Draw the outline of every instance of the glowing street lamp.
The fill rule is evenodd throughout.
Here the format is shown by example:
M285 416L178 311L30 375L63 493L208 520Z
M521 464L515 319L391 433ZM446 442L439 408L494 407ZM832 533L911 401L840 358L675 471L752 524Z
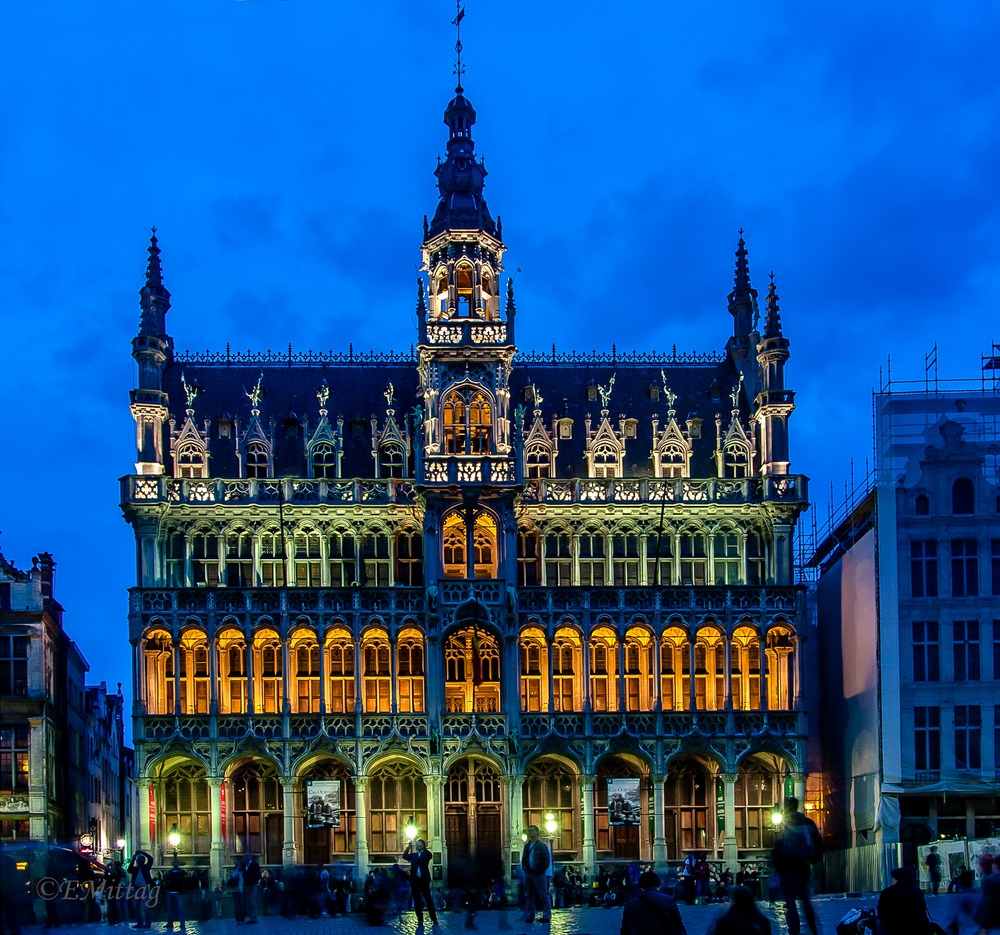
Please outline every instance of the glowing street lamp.
M412 843L417 836L417 830L413 818L411 818L404 827L404 835L408 843Z
M544 824L546 833L550 840L553 839L559 826L558 825L553 812L548 812L545 816L545 820Z
M119 837L116 841L116 847L118 854L119 860L123 860L123 853L126 845L126 841L123 837Z
M771 813L771 822L775 830L779 828L783 822L783 814L778 810L776 810Z
M175 822L172 826L168 835L168 841L173 850L173 857L177 858L178 847L180 843L181 837Z

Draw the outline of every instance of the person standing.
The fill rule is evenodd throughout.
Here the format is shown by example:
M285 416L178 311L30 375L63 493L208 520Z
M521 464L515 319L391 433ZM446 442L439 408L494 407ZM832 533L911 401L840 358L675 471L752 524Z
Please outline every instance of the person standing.
M246 857L243 878L245 907L247 915L247 924L258 924L258 887L262 874L260 866L255 857L248 853Z
M880 930L883 935L929 935L932 931L924 895L918 887L914 885L910 873L903 868L895 868L890 873L893 883L881 892L877 906L877 916Z
M1000 931L1000 868L991 874L982 878L981 883L981 896L973 914L973 919L980 927L980 935L998 935ZM993 866L997 866L996 861Z
M798 811L798 799L790 796L785 798L781 833L776 842L772 854L772 860L778 875L783 898L786 904L786 916L789 935L800 935L801 927L797 903L801 900L809 929L814 935L818 932L814 910L810 898L810 867L822 854L822 841L815 823Z
M179 923L180 932L186 932L186 921L183 900L183 894L185 887L185 872L181 867L179 860L175 855L173 859L172 868L167 874L164 882L167 896L167 918L166 931L173 931L175 922Z
M146 929L151 928L151 907L154 903L153 888L153 880L151 870L153 860L152 855L143 850L139 850L132 856L126 870L130 877L131 896L134 902L134 908L136 921L133 927L139 929Z
M426 847L426 842L422 839L418 839L414 842L409 843L401 856L409 862L409 880L414 909L416 914L419 928L423 928L423 911L425 903L433 926L438 926L438 920L430 889L432 853Z
M755 897L752 890L745 886L740 885L733 888L731 902L726 912L712 923L708 930L708 935L773 935L770 921L757 907Z
M937 896L940 888L942 876L941 873L941 859L937 852L937 846L931 846L928 854L925 859L925 863L928 873L932 895Z
M521 864L524 873L526 922L534 922L536 913L540 913L542 922L550 922L551 914L546 875L550 865L550 853L546 844L540 840L538 827L532 824L527 831L528 838L523 850Z
M676 901L665 893L659 891L660 881L658 874L654 871L644 871L638 878L639 895L627 901L624 906L620 931L620 935L647 935L652 932L661 935L687 935Z

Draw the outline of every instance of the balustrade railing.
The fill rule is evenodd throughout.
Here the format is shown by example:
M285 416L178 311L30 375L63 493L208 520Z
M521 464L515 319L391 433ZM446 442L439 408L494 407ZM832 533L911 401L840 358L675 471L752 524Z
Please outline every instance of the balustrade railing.
M229 479L221 478L187 479L164 476L132 475L121 479L122 501L138 503L161 502L181 504L246 504L313 503L353 504L410 504L415 500L414 481L407 479L269 479L259 478Z
M526 480L522 496L526 502L545 504L570 503L651 503L685 504L716 503L735 504L776 500L784 502L804 502L808 499L807 478L801 475L785 475L778 477L689 479L635 478L611 478L607 479L577 478L566 479L540 478Z

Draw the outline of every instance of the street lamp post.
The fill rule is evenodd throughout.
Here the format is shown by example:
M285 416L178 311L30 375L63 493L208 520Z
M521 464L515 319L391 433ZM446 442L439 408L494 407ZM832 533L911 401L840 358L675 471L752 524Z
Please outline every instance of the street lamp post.
M411 817L404 828L404 835L408 844L412 843L417 836L417 829L413 818Z
M178 854L178 847L180 843L181 837L175 822L171 827L168 837L169 843L173 850L173 857L176 861Z

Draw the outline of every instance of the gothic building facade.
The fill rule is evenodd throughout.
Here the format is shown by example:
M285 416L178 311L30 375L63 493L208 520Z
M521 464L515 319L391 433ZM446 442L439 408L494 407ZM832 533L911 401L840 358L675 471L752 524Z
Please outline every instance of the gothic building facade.
M133 350L139 381L131 396L137 443L135 472L121 480L122 508L136 536L138 578L130 600L140 843L161 858L174 825L187 862L208 864L215 878L245 850L271 865L338 861L364 868L396 859L412 823L442 866L467 857L511 869L526 825L550 823L555 858L590 872L610 858L667 862L699 849L733 865L770 847L770 812L786 789L804 792L806 725L803 698L804 601L792 568L796 519L807 504L806 478L789 472L788 419L795 404L782 376L789 352L772 280L761 322L742 235L728 307L734 327L722 354L584 356L519 352L513 284L502 287L503 231L482 197L486 171L470 137L476 114L460 88L446 110L447 156L435 170L441 199L424 228L416 350L400 354L176 355L165 322L170 305L154 231ZM609 823L608 780L638 784L637 814L630 823ZM309 783L334 783L340 814L320 828L305 807Z

